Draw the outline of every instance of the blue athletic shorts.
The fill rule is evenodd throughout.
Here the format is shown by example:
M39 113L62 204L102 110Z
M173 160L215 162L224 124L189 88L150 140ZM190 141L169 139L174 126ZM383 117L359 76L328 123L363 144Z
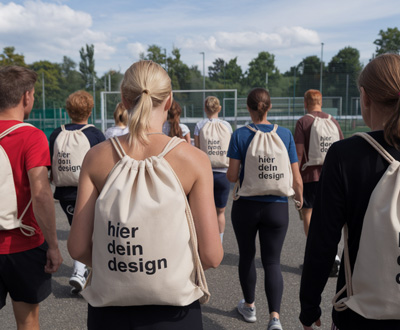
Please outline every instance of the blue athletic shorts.
M49 296L51 292L51 274L45 273L44 268L46 264L47 257L46 255L48 247L46 242L39 247L29 250L17 253L0 255L0 309L5 306L7 294L10 294L11 300L18 302L23 302L31 304L38 304Z
M230 190L230 183L227 178L225 173L217 172L213 172L214 180L214 198L215 204L217 208L225 208L227 204L228 199Z

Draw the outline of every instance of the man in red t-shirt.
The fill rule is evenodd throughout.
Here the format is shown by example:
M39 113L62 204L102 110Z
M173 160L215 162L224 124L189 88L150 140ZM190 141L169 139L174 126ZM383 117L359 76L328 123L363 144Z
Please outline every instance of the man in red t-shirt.
M10 161L17 200L17 213L20 218L31 199L32 203L28 208L22 219L23 228L0 230L0 308L4 307L7 294L10 294L18 329L39 329L39 303L45 299L51 292L51 274L57 270L63 261L59 250L56 232L54 203L48 177L48 167L50 163L48 144L45 134L40 130L31 126L23 126L11 132L0 140L0 144ZM0 69L0 133L22 122L28 118L33 106L34 98L34 85L37 79L37 74L29 69L16 66L7 66ZM25 227L34 229L33 236L28 236Z

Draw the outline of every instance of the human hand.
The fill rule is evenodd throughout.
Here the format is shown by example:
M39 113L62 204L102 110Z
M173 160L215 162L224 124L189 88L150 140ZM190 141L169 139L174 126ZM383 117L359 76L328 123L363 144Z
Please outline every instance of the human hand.
M47 261L44 269L46 273L51 273L49 274L56 272L63 261L63 259L60 252L58 247L56 248L49 248L47 251Z
M313 330L313 327L311 326L307 326L303 325L303 329L306 330ZM321 322L319 318L314 324L318 327L322 326L321 325Z

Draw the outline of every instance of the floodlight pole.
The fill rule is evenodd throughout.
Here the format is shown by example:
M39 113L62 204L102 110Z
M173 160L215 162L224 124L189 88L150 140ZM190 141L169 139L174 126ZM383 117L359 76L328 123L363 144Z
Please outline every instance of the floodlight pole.
M203 55L203 103L202 107L204 106L205 100L205 52L201 52L199 53Z
M320 91L322 95L322 85L323 69L323 49L324 43L321 43L321 58L320 75Z

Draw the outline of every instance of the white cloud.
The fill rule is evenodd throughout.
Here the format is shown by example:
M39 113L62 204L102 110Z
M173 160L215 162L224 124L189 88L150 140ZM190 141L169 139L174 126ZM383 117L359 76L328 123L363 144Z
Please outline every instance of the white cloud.
M106 33L92 30L92 18L90 14L72 9L65 5L51 3L47 3L40 1L25 1L22 6L11 2L5 5L0 3L0 45L4 46L14 46L17 53L24 53L28 61L33 61L47 59L54 61L60 61L63 55L66 55L75 58L79 57L79 49L86 44L95 44L95 56L101 59L108 59L117 49L107 44L109 37Z
M146 53L148 46L138 42L134 43L127 44L126 48L127 48L131 56L136 59L140 59L139 58L140 53Z
M253 32L249 31L236 33L228 32L218 32L214 35L207 38L202 37L192 38L182 38L178 39L178 47L182 47L184 49L205 49L209 51L225 51L240 50L244 48L248 50L266 49L269 51L284 49L317 45L321 42L317 32L312 30L301 27L282 27L271 33L263 32Z

